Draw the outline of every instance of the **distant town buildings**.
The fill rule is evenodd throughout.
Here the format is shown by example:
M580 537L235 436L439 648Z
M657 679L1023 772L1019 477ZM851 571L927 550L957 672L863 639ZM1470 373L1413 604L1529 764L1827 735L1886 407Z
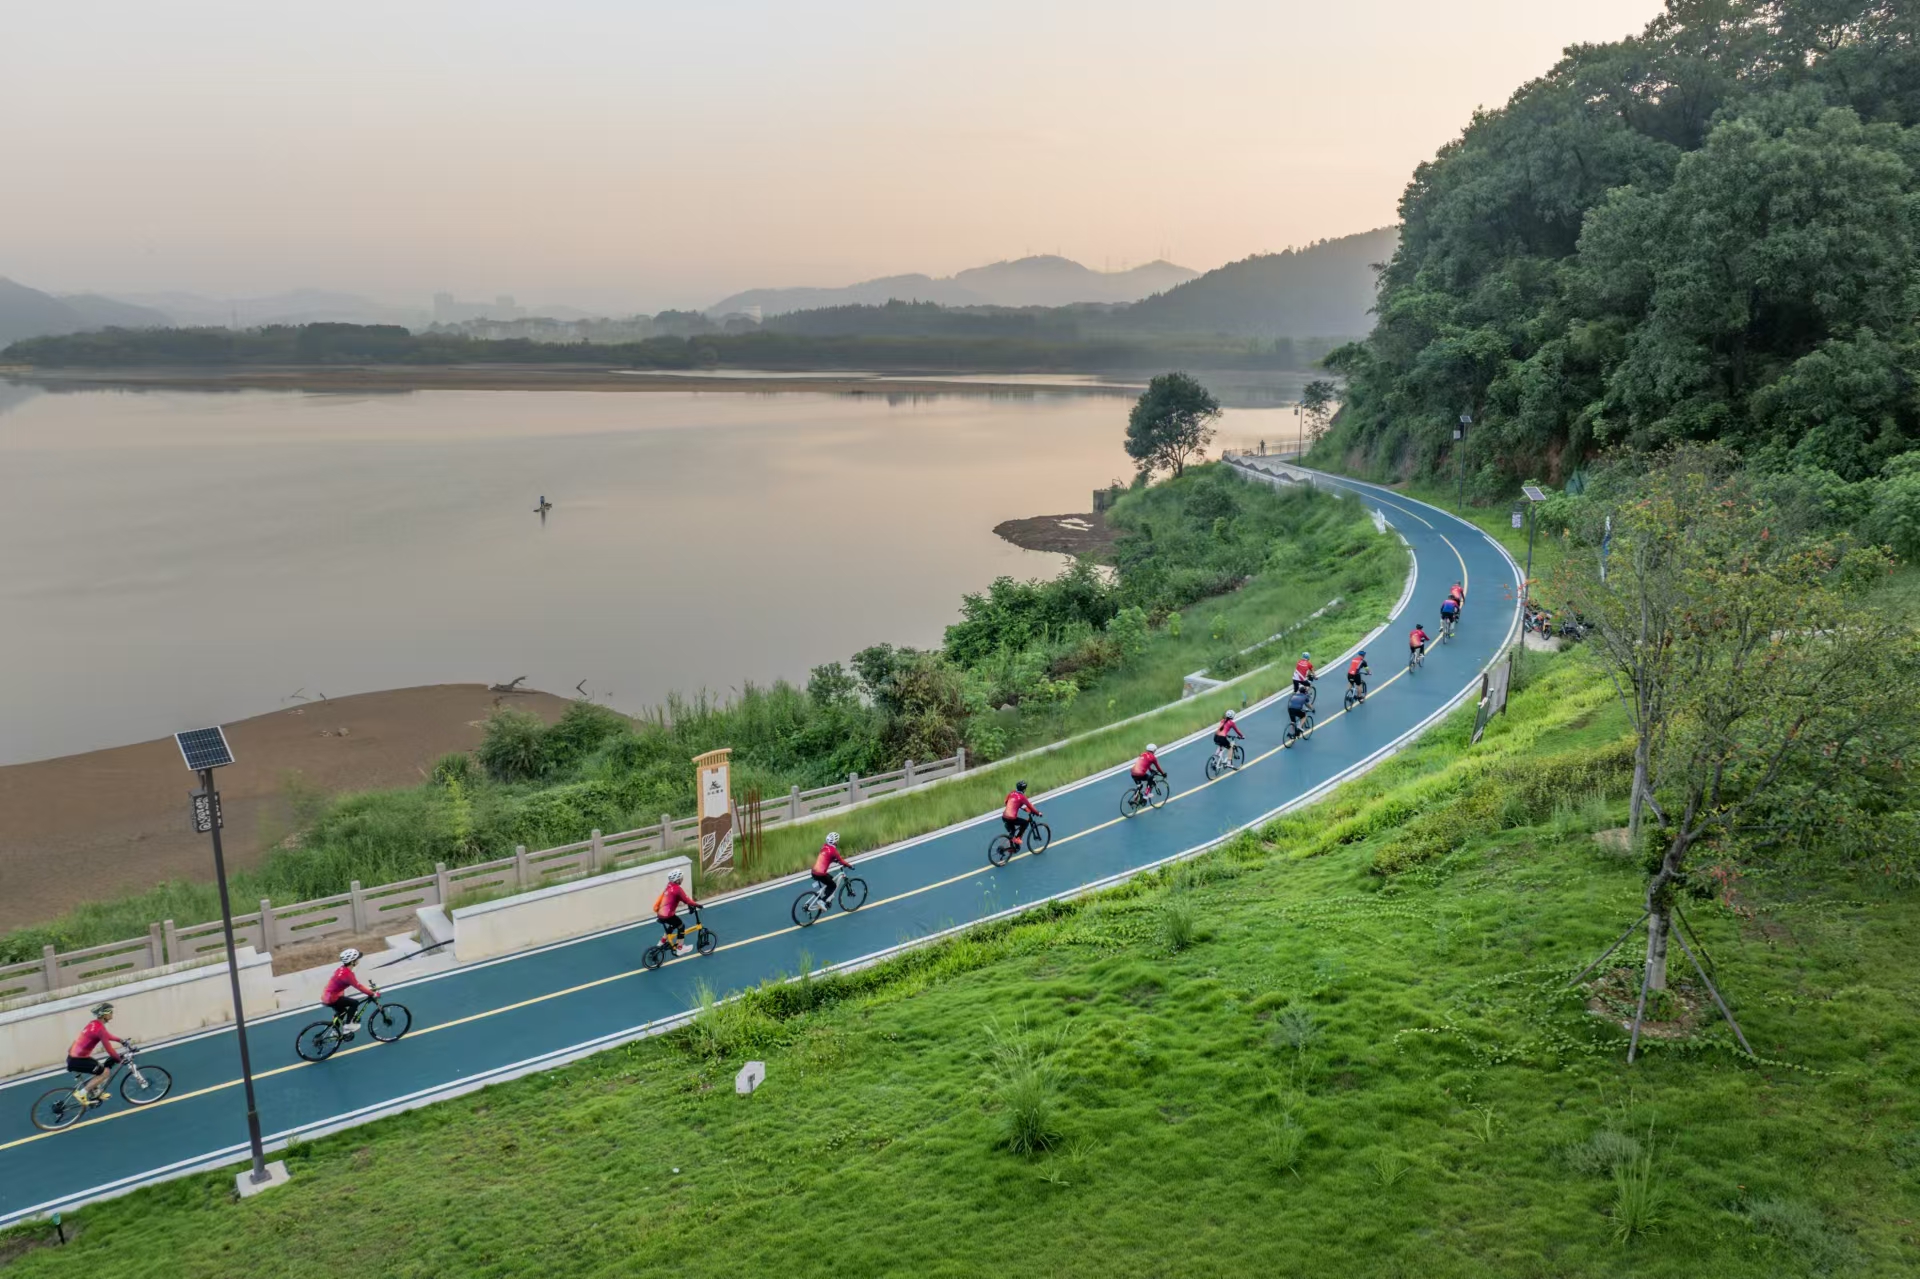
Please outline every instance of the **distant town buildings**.
M512 320L525 315L512 295L499 295L490 303L461 301L449 292L440 292L433 295L433 320L436 325L451 325L477 320Z

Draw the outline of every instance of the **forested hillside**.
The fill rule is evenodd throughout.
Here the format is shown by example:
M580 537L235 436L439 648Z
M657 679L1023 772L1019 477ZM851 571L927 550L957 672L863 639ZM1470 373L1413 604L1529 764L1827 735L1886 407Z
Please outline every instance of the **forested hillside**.
M1560 481L1601 449L1718 438L1766 468L1798 470L1833 482L1867 482L1920 443L1916 176L1920 161L1920 7L1879 0L1675 0L1639 38L1575 48L1549 74L1521 88L1503 109L1477 115L1462 136L1417 170L1401 201L1402 241L1382 279L1375 331L1329 360L1350 378L1349 398L1326 451L1375 474L1454 473L1452 426L1463 411L1475 418L1463 447L1470 488L1491 497L1529 474Z

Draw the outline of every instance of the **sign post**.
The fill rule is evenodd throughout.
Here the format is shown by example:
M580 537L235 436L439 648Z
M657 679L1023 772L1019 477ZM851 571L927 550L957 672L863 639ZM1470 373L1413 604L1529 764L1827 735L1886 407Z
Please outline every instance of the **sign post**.
M710 874L724 874L733 870L735 825L730 778L730 747L699 755L694 759L699 807L699 843L702 872Z
M234 761L222 729L216 727L175 734L186 767L198 774L201 788L190 795L192 818L196 832L210 834L214 858L249 1133L251 1170L236 1177L238 1192L243 1198L289 1179L284 1162L266 1163L250 1058L242 993L238 969L230 900L220 833L223 825L219 796L213 781L213 771Z

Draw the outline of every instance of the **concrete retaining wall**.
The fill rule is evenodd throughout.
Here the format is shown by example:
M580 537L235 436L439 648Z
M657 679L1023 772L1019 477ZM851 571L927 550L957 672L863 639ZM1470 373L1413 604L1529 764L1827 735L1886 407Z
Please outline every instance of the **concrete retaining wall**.
M180 964L142 974L141 980L117 985L78 987L0 1005L0 1078L63 1064L69 1047L89 1017L89 1009L102 1001L115 1004L115 1016L108 1029L143 1046L234 1020L227 964L222 960L215 963ZM243 1003L248 1017L262 1016L277 1010L270 956L242 946L237 949Z
M608 874L555 885L526 893L455 909L452 913L455 956L463 964L588 934L652 917L653 904L674 869L692 877L689 858L675 857Z

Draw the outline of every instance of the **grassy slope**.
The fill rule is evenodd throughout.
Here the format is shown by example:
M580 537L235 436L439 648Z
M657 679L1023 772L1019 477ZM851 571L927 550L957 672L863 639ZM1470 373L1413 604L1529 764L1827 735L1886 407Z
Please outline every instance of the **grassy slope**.
M227 1175L192 1178L79 1212L80 1241L15 1261L15 1275L271 1274L312 1255L345 1272L415 1275L625 1274L675 1258L711 1273L1440 1276L1912 1274L1920 1196L1920 1015L1919 898L1861 886L1817 897L1780 884L1751 894L1753 919L1699 905L1693 914L1766 1064L1737 1059L1719 1028L1624 1067L1622 1035L1556 986L1633 916L1640 876L1583 830L1610 805L1508 815L1512 824L1390 883L1368 871L1380 834L1306 857L1330 823L1430 793L1465 752L1466 713L1319 808L1187 866L1035 921L983 931L864 975L783 987L709 1014L692 1030L299 1148L291 1187L237 1206ZM1543 659L1476 755L1586 747L1615 737L1620 725L1572 657ZM1021 1044L1052 1073L1059 1144L1032 1159L1003 1149L1011 1109L994 1082L994 1044ZM1593 1154L1597 1133L1648 1141L1664 1206L1651 1233L1622 1245L1612 1238L1614 1180ZM749 1100L727 1086L745 1056L767 1059L770 1082ZM1200 930L1184 949L1171 944L1183 917Z

